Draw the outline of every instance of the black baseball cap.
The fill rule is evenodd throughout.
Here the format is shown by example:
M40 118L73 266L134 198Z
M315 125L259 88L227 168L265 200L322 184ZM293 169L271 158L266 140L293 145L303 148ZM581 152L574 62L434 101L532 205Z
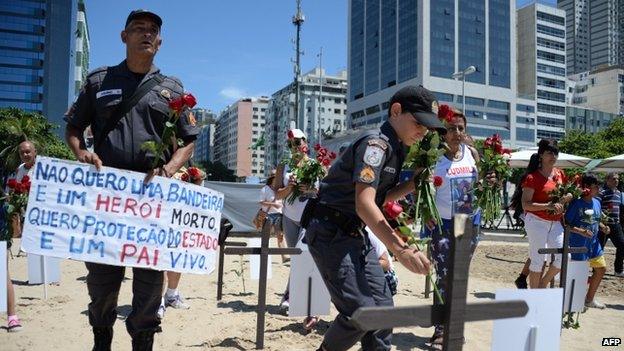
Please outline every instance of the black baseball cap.
M438 102L435 95L421 85L417 86L407 86L397 91L390 100L390 106L395 103L399 103L401 105L403 112L409 112L416 120L420 124L428 128L437 130L442 134L446 133L446 129L438 117L437 113L438 107Z
M125 26L127 27L131 21L140 17L150 17L156 24L160 29L162 25L162 21L161 17L154 13L150 11L142 9L138 9L133 11L128 15Z

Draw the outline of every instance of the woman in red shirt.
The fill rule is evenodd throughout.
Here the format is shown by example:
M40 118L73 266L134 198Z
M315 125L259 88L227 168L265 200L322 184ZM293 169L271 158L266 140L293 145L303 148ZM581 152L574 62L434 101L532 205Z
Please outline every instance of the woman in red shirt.
M568 194L559 202L552 203L549 193L556 188L558 184L566 181L564 173L560 170L554 167L559 153L556 141L552 140L541 140L538 145L538 153L532 155L526 174L522 183L522 206L525 212L525 228L529 242L530 271L529 276L529 288L545 288L548 284L561 269L562 255L555 255L555 262L542 277L542 266L547 255L537 253L540 248L561 248L563 244L563 228L561 222L564 211L564 205L571 200L572 196Z

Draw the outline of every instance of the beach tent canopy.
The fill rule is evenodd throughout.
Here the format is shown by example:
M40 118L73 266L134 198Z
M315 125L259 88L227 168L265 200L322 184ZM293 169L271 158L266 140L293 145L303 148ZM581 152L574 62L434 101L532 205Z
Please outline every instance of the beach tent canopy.
M564 153L560 152L557 162L555 166L559 168L582 168L586 166L592 160L588 158L583 157ZM527 168L530 158L532 154L537 152L538 148L531 148L524 150L518 151L511 154L510 165L514 168ZM624 165L624 158L623 163Z
M622 154L605 159L600 162L592 171L599 172L619 172L624 170L624 154Z

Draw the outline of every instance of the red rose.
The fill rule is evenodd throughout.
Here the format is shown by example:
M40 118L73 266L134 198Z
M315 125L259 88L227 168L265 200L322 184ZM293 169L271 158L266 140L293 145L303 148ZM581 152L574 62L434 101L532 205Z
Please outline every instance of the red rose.
M315 151L319 151L320 148L321 150L321 145L317 143L316 145L315 143L314 149Z
M317 152L317 154L321 156L322 157L328 156L327 155L327 150L324 148L320 148Z
M494 147L495 147L495 152L498 154L502 154L503 148L501 144L497 143Z
M452 110L449 105L444 104L439 106L438 113L438 118L442 120L446 121L450 123L452 120L455 114Z
M439 176L434 176L433 183L436 188L442 186L443 182L443 178Z
M179 97L181 98L174 99L169 102L169 105L170 109L174 111L174 113L180 113L183 109L185 105L185 101L184 101L183 97Z
M16 179L12 178L8 180L7 185L9 188L14 189L16 187L17 183Z
M336 158L337 156L335 152L331 152L329 155L330 159L332 159L332 160Z
M289 130L287 133L287 135L288 139L292 139L294 138L294 134L292 130Z
M198 168L194 167L190 167L187 171L191 177L191 178L195 179L200 177L201 173L200 175L201 172Z
M26 182L28 183L23 183L23 187L26 193L29 193L31 185L31 182Z
M511 154L512 152L512 150L507 148L504 148L502 151L503 154Z
M22 193L24 189L23 186L24 185L20 183L16 183L14 190L17 193Z
M187 182L191 179L188 178L190 178L188 173L183 173L181 176L181 180Z
M589 196L591 192L591 189L587 188L583 188L582 191L582 196Z
M197 103L196 99L191 93L187 93L182 96L182 98L184 102L184 104L190 108L193 108L196 104Z
M330 165L331 163L331 161L329 159L325 158L324 158L321 163L322 163L322 165L326 167Z
M28 175L24 175L22 178L21 183L25 183L30 182L30 179Z
M395 219L403 212L403 208L402 207L398 202L394 201L392 202L386 202L383 207L384 211L389 219Z

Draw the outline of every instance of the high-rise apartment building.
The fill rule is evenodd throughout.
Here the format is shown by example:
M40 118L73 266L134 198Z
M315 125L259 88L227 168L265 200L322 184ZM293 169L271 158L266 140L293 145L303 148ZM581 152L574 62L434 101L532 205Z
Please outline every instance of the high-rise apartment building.
M346 129L346 120L347 104L346 100L347 88L347 76L346 71L342 71L335 75L327 75L324 69L316 68L302 75L300 87L300 120L295 124L293 119L294 111L294 84L290 84L273 94L268 104L266 116L265 141L266 169L274 168L283 156L286 148L286 137L288 129L295 125L302 130L306 133L310 145L321 143Z
M624 115L624 67L620 66L602 68L589 72L585 72L569 76L574 85L571 89L572 91L572 105L613 114L620 114Z
M200 108L196 108L192 110L197 123L200 127L200 132L195 142L195 147L193 157L193 162L199 162L212 161L213 159L215 132L216 114L209 110Z
M63 115L75 97L76 83L75 79L77 18L78 8L77 0L13 0L0 2L0 107L15 107L29 111L41 113L53 124L62 125Z
M568 74L575 74L605 66L624 65L624 0L557 0L558 8L566 11L566 18Z
M83 0L78 0L77 24L76 31L76 42L75 46L76 50L74 79L75 79L75 94L77 96L87 76L89 68L90 38L88 29L85 4Z
M214 144L214 160L222 163L229 169L234 170L237 177L242 178L251 176L264 177L264 171L265 159L264 146L253 147L263 135L265 128L265 114L269 99L265 97L258 98L244 98L228 106L219 115L216 122Z
M560 139L565 135L566 121L566 68L565 11L538 3L534 3L517 10L518 55L517 59L518 79L518 95L536 100L537 110L537 139L549 138Z
M475 137L482 138L498 133L510 146L517 144L516 117L516 27L515 2L507 0L349 0L348 53L349 86L348 103L348 128L358 128L384 121L387 117L387 102L394 92L406 85L422 85L435 93L441 103L448 103L462 109L463 96L462 81L451 78L454 74L474 65L476 72L465 76L465 105L468 122L468 132Z

